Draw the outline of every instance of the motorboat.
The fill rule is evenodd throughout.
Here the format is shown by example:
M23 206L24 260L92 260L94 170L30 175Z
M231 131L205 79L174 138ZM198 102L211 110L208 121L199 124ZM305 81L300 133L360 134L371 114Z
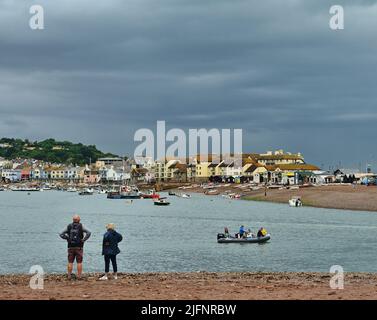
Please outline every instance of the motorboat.
M34 192L38 191L39 193L40 189L39 187L30 187L22 186L18 186L16 187L14 186L9 189L13 191L28 192Z
M160 200L155 200L154 203L154 205L161 206L165 206L170 205L170 202L166 201L168 200L162 199L158 199Z
M294 207L300 207L302 206L302 202L301 197L297 196L292 197L289 201L288 200L289 206Z
M180 194L175 195L182 198L191 198L191 195L189 194L184 193L180 193Z
M271 238L270 234L266 234L265 236L259 237L251 236L243 238L238 238L233 236L229 236L227 237L223 234L218 234L217 237L217 242L220 243L264 243L270 240Z
M203 194L208 195L219 195L219 191L216 189L211 189L213 190L208 190Z
M135 186L121 186L119 190L119 191L112 192L108 192L107 194L107 198L110 199L139 199L141 198L141 194L137 187Z
M79 195L84 196L89 195L93 195L94 191L92 190L94 189L89 188L85 189L79 192Z
M147 190L149 191L140 193L140 197L144 199L153 199L155 197L156 193L154 190Z

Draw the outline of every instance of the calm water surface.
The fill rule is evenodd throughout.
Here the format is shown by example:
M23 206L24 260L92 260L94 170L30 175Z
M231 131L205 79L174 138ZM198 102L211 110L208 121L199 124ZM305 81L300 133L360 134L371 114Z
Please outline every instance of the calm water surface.
M0 192L0 251L0 273L27 273L31 265L41 265L46 272L66 272L66 244L58 235L71 220L73 213L81 214L83 224L92 232L92 236L85 246L84 271L103 271L103 259L101 255L102 236L105 231L105 223L114 222L125 240L119 245L122 252L118 257L120 271L133 272L176 271L328 271L332 264L342 265L345 271L377 272L377 213L311 208L291 208L286 205L259 202L233 201L195 194L189 199L170 197L171 205L166 207L154 206L151 200L134 200L132 204L125 200L108 200L105 195L81 197L74 193L47 191L28 194L21 192ZM262 245L250 244L217 244L215 235L228 225L231 232L236 232L241 224L248 226L255 232L259 226L265 226L272 236L271 242Z

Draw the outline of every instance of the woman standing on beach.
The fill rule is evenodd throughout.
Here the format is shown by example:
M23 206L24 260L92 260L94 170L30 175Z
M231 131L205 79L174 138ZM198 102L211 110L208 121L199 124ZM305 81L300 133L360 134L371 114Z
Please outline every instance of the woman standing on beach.
M120 253L120 250L117 244L123 240L122 235L115 231L115 226L112 222L106 225L107 232L104 235L103 240L102 255L104 255L105 265L105 275L99 279L102 280L108 280L108 276L110 265L110 260L113 268L114 275L114 279L117 279L117 266L116 255Z

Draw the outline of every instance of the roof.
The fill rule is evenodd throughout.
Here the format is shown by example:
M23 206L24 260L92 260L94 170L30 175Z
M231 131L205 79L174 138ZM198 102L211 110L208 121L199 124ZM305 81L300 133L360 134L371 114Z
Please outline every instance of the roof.
M214 168L218 166L220 164L218 163L213 162L209 164L208 167L209 168Z
M96 161L123 161L123 159L118 157L106 157L102 158L100 158Z
M262 154L264 155L260 154L255 156L255 159L260 160L283 160L281 159L288 160L301 160L305 159L303 157L298 155L299 154Z
M319 170L319 167L316 166L311 164L307 164L303 163L304 164L280 164L273 166L280 169L281 170L308 170L310 171ZM267 169L267 166L266 167Z
M144 168L135 168L131 171L134 173L140 174L144 174L148 173L148 169Z
M187 169L187 165L185 164L178 163L176 166L176 168L177 168L179 172L186 173Z
M254 165L252 165L248 168L245 170L245 172L250 173L254 172L259 166L257 166L253 164Z

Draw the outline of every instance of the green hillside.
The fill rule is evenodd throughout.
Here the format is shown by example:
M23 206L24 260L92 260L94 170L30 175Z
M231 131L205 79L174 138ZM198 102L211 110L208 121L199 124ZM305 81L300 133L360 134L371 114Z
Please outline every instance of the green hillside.
M115 157L116 155L109 153L104 153L98 150L95 145L84 145L81 143L73 143L66 141L57 141L53 139L48 139L40 142L36 141L34 142L27 140L7 138L0 138L0 157L8 159L23 158L27 158L59 163L70 163L80 165L95 161L99 158L104 157Z

